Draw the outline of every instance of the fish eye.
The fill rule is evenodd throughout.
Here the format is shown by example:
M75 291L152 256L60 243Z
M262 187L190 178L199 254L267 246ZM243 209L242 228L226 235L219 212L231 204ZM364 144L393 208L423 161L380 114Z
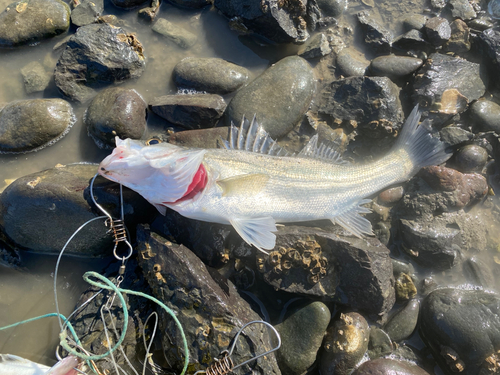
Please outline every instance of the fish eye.
M160 139L156 138L152 138L148 140L144 143L149 146L150 145L155 145L163 142Z

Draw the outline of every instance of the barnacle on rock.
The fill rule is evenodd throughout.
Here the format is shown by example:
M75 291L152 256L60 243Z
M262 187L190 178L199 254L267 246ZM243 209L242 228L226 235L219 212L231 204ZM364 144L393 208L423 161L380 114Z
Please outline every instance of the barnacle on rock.
M456 372L462 372L465 368L465 364L459 357L458 353L454 350L451 348L446 346L442 346L440 354L443 356L447 364L451 370L451 371Z
M267 258L259 254L256 259L258 270L264 273L271 271L278 277L285 275L295 268L302 268L307 272L304 275L309 283L314 284L318 283L320 279L327 275L327 271L328 261L326 257L322 256L321 247L315 240L298 240L295 244L295 248L289 247L279 246L278 249L270 252Z
M273 251L269 253L268 261L271 266L275 266L280 264L282 255L281 254L279 251Z

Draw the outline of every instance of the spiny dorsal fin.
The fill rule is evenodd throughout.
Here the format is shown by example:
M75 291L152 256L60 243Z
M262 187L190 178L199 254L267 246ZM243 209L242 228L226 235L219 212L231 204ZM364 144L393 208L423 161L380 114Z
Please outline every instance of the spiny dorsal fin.
M313 158L319 159L337 164L349 164L342 159L340 153L332 147L322 143L318 147L318 135L313 136L305 147L296 155L290 153L280 146L269 135L258 123L255 116L255 114L251 122L244 116L238 129L232 122L229 132L229 139L225 140L221 138L219 145L229 150L240 150L254 152L276 156L293 156Z
M257 122L255 115L251 122L244 116L239 128L232 123L230 128L228 141L221 138L221 145L228 150L238 150L254 152L277 156L293 156L275 142L258 122Z
M308 143L301 151L297 156L302 157L307 157L319 159L331 162L337 164L348 164L348 162L342 159L341 154L332 147L322 143L318 147L318 136L317 134L312 137Z

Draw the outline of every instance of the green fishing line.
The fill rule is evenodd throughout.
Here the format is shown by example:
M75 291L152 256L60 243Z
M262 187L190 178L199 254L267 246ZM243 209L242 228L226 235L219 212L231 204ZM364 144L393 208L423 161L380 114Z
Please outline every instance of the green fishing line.
M118 348L124 341L128 325L128 312L124 298L122 293L139 296L153 301L166 311L173 319L178 328L182 338L184 355L184 366L181 375L186 373L189 362L189 352L186 338L181 324L174 312L163 303L157 299L144 293L127 289L117 288L108 278L90 270L83 275L83 279L88 283L97 287L115 292L119 299L123 310L124 318L124 324L120 338L113 347L103 354L99 355L89 355L79 352L70 346L66 340L67 332L63 330L60 334L60 345L69 353L79 358L86 360L97 360L102 359L108 356ZM56 313L51 313L32 318L6 326L0 327L0 331L44 318L51 317L59 317L64 319L64 324L67 324L70 331L78 345L81 345L76 333L71 324L64 315ZM99 280L103 282L91 280L91 277Z

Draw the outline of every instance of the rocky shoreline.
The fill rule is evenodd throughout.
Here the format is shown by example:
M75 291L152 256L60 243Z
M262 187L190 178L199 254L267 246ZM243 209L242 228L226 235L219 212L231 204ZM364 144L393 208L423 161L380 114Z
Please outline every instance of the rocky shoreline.
M248 68L217 57L195 56L200 37L162 13L159 1L112 0L113 6L136 13L168 48L178 48L190 54L176 63L170 78L178 92L152 97L118 84L137 81L148 68L148 42L109 11L106 2L79 0L69 5L60 0L23 0L9 5L0 16L0 48L37 48L37 43L52 43L55 36L68 32L68 36L53 46L57 60L51 73L40 63L31 63L19 69L28 96L0 105L0 154L42 152L70 132L76 120L74 107L87 109L81 119L96 148L113 149L115 137L148 140L150 118L165 125L153 138L187 147L212 148L228 134L228 126L254 114L267 132L291 153L297 152L316 134L354 164L376 160L388 152L410 110L418 103L432 133L447 143L454 156L444 165L424 168L408 182L380 192L368 206L375 235L360 239L326 222L299 223L278 228L276 246L267 256L250 247L228 226L187 219L169 209L164 217L136 193L124 188L124 219L135 247L122 285L153 295L174 311L184 328L190 348L189 374L207 368L229 345L240 328L249 321L264 319L275 326L282 338L281 349L238 369L234 373L275 374L369 374L373 373L486 375L500 372L500 236L499 168L500 152L499 33L496 1L433 0L419 13L408 4L394 5L330 0L241 2L234 0L174 0L173 5L195 12L212 6L243 39L271 46L296 43L295 52L274 62L258 77ZM22 267L22 251L57 254L71 234L84 222L102 215L92 201L89 184L98 167L94 163L61 165L24 176L10 183L0 194L0 255L3 264ZM156 340L158 362L167 371L179 372L183 367L179 332L169 316L158 310L161 334ZM112 255L113 239L102 222L93 222L65 251L76 256L103 257ZM141 353L140 327L156 307L134 297L127 300L131 314L124 352L132 358ZM238 363L274 347L273 337L262 325L244 331L232 359ZM93 191L96 201L114 217L120 218L119 186L98 176ZM75 326L83 341L94 353L106 352L102 327L92 323L91 313L76 320ZM108 277L118 277L116 263L104 271ZM89 309L96 313L105 298L96 298ZM50 87L58 89L59 97L44 97ZM96 291L90 288L79 300L81 305ZM113 371L109 362L100 361L100 369ZM124 319L117 314L118 328ZM37 92L42 98L28 97Z

